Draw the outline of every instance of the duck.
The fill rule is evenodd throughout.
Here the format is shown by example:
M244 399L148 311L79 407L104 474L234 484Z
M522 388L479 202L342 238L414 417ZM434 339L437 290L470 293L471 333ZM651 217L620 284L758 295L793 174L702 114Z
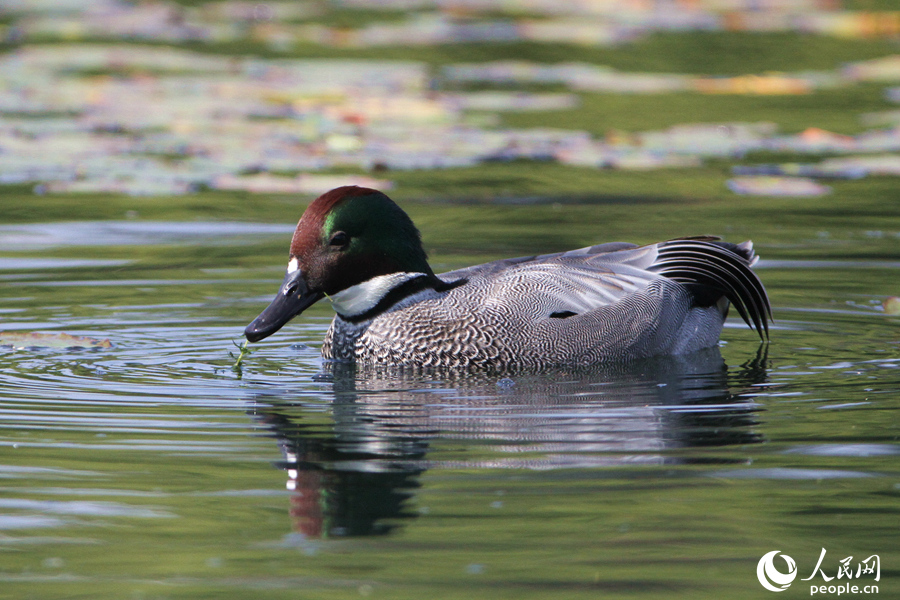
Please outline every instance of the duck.
M628 361L664 355L682 355L717 345L730 305L766 343L772 314L767 292L752 267L758 259L750 241L734 245L713 236L684 237L647 245L612 242L564 252L499 260L435 275L428 262L419 231L405 211L381 191L357 186L342 186L322 194L305 209L292 236L286 274L274 299L243 331L248 342L257 342L271 335L319 300L328 299L336 313L320 349L323 359L375 365L409 365L421 367L476 367L531 368L589 366L611 361Z

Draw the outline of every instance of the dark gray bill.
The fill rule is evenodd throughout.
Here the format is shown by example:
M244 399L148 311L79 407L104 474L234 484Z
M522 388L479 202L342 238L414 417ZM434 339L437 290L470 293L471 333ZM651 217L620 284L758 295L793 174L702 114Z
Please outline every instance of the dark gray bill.
M244 334L248 341L256 342L265 338L276 332L293 318L324 296L321 292L310 292L303 276L302 271L298 269L287 274L279 292L266 309L252 322L246 327Z

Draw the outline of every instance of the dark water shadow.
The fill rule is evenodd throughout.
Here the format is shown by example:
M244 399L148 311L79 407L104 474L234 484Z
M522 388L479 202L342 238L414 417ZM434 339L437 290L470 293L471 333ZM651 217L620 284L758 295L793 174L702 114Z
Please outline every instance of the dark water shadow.
M383 535L417 514L409 507L422 473L429 469L452 468L483 469L511 468L540 469L585 468L734 462L739 459L714 458L688 449L762 442L755 429L758 406L740 396L750 387L765 382L767 371L764 354L729 372L717 348L685 356L660 358L634 363L514 375L359 368L348 364L330 364L317 378L328 385L330 404L303 402L287 393L256 398L252 416L279 442L285 458L278 466L287 471L295 529L310 537ZM465 460L455 458L461 452L440 452L448 447L464 449Z

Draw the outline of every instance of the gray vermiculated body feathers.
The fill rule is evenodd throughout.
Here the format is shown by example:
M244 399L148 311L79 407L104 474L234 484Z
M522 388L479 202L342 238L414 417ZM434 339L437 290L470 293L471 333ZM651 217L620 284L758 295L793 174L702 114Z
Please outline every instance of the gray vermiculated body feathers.
M336 315L322 349L324 358L351 359L378 364L413 364L425 366L454 366L485 365L527 367L594 364L602 361L635 359L664 354L682 354L717 344L730 300L761 337L767 334L767 320L771 314L765 290L750 267L756 259L751 244L734 245L705 238L692 238L639 247L623 243L604 244L563 253L498 261L439 275L447 284L462 279L466 282L441 292L428 288L412 294L369 320L355 323Z

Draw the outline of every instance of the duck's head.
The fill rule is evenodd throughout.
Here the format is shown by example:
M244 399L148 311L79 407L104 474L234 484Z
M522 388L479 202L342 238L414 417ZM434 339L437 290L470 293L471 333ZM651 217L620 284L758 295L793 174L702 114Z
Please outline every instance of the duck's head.
M406 213L384 194L376 190L346 185L327 192L311 203L302 216L292 237L287 272L281 288L271 303L245 330L245 337L252 342L258 341L276 332L294 317L325 296L333 297L348 289L381 276L406 273L419 273L435 279L426 257L418 231Z

